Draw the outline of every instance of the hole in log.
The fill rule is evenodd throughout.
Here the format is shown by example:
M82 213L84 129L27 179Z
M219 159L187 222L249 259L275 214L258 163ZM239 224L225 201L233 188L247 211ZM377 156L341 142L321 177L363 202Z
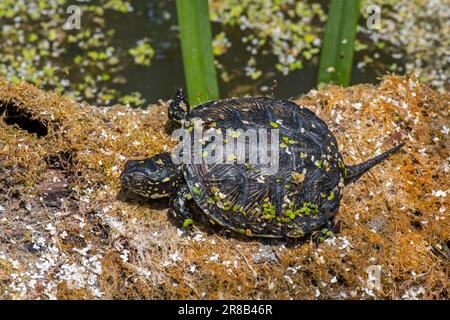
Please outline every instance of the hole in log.
M73 172L72 172L74 161L75 152L71 149L66 151L62 151L54 154L49 154L44 157L47 167L43 173L42 178L36 188L39 194L45 202L47 206L57 208L61 206L61 201L70 197L72 193L70 185L73 181Z
M49 154L44 157L44 159L47 164L49 168L54 169L66 170L75 163L72 162L74 162L73 158L75 154L75 151L71 150L66 150L68 151L63 151L53 154Z
M46 123L41 120L37 119L33 119L32 113L23 109L19 108L13 103L7 103L0 101L0 115L4 115L3 120L6 124L14 126L17 125L21 129L25 130L32 134L37 134L38 137L42 137L48 135L48 128Z

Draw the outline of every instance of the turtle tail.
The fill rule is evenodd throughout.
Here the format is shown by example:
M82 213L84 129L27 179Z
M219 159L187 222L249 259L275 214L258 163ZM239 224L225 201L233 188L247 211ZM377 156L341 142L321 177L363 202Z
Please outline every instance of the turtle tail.
M357 180L366 172L374 166L381 162L392 155L403 147L404 143L398 145L387 151L382 154L368 160L360 164L346 167L346 172L344 180L344 183L347 185Z

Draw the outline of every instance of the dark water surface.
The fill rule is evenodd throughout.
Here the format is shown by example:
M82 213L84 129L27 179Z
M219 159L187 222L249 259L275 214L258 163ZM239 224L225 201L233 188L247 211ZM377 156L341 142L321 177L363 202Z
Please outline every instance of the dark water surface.
M122 83L111 83L110 87L116 89L123 95L137 90L148 103L154 103L161 99L166 100L172 97L176 89L180 87L185 87L181 49L179 43L175 1L141 0L130 1L134 11L124 14L107 9L105 16L105 28L115 30L111 45L117 48L126 48L133 47L139 39L148 38L151 45L156 51L150 66L136 65L129 55L122 54L119 62L122 68L113 75L127 80ZM213 23L213 35L224 31L232 45L226 53L216 58L232 79L226 82L219 76L219 85L221 97L252 95L266 95L272 92L266 90L277 83L274 93L277 98L288 98L300 95L316 87L316 78L318 70L318 56L305 62L303 68L292 72L286 76L282 75L275 67L277 60L273 54L263 54L261 49L254 57L257 62L258 69L263 70L263 75L258 80L253 80L245 74L245 67L251 55L246 49L246 45L240 41L246 31L241 31L239 27L231 27ZM356 52L352 77L352 84L361 83L375 83L378 77L386 71L384 67L367 65L363 70L356 67L357 63L363 59L363 54ZM70 50L61 63L66 65L71 63L76 55L84 54L78 50ZM390 55L376 59L387 65L392 63ZM67 76L71 81L76 82L79 73L72 71ZM325 1L322 6L327 10Z

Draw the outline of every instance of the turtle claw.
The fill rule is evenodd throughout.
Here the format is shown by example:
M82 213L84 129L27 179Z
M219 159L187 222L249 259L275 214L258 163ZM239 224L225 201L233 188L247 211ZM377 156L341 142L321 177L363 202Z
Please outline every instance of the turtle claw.
M339 234L341 230L342 224L341 220L336 218L334 218L328 222L329 226L329 227L327 228L335 234Z

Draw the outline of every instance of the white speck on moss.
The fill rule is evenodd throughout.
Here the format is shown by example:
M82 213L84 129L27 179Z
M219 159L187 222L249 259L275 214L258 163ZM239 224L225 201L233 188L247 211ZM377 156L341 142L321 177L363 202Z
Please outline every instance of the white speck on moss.
M209 261L218 261L219 257L219 254L213 253L213 255L209 257Z
M174 263L182 260L182 258L179 253L180 252L176 251L174 253L169 255L170 258Z
M124 263L128 262L129 259L128 258L129 250L125 249L123 249L121 255L120 253L120 257Z
M315 297L318 298L321 294L319 289L317 288L315 288Z
M432 192L432 196L433 195L437 197L440 197L445 198L447 195L445 191L441 190L433 190Z
M405 290L405 292L402 296L402 299L411 300L417 300L421 297L424 297L426 293L425 289L421 286L419 287L413 287Z

